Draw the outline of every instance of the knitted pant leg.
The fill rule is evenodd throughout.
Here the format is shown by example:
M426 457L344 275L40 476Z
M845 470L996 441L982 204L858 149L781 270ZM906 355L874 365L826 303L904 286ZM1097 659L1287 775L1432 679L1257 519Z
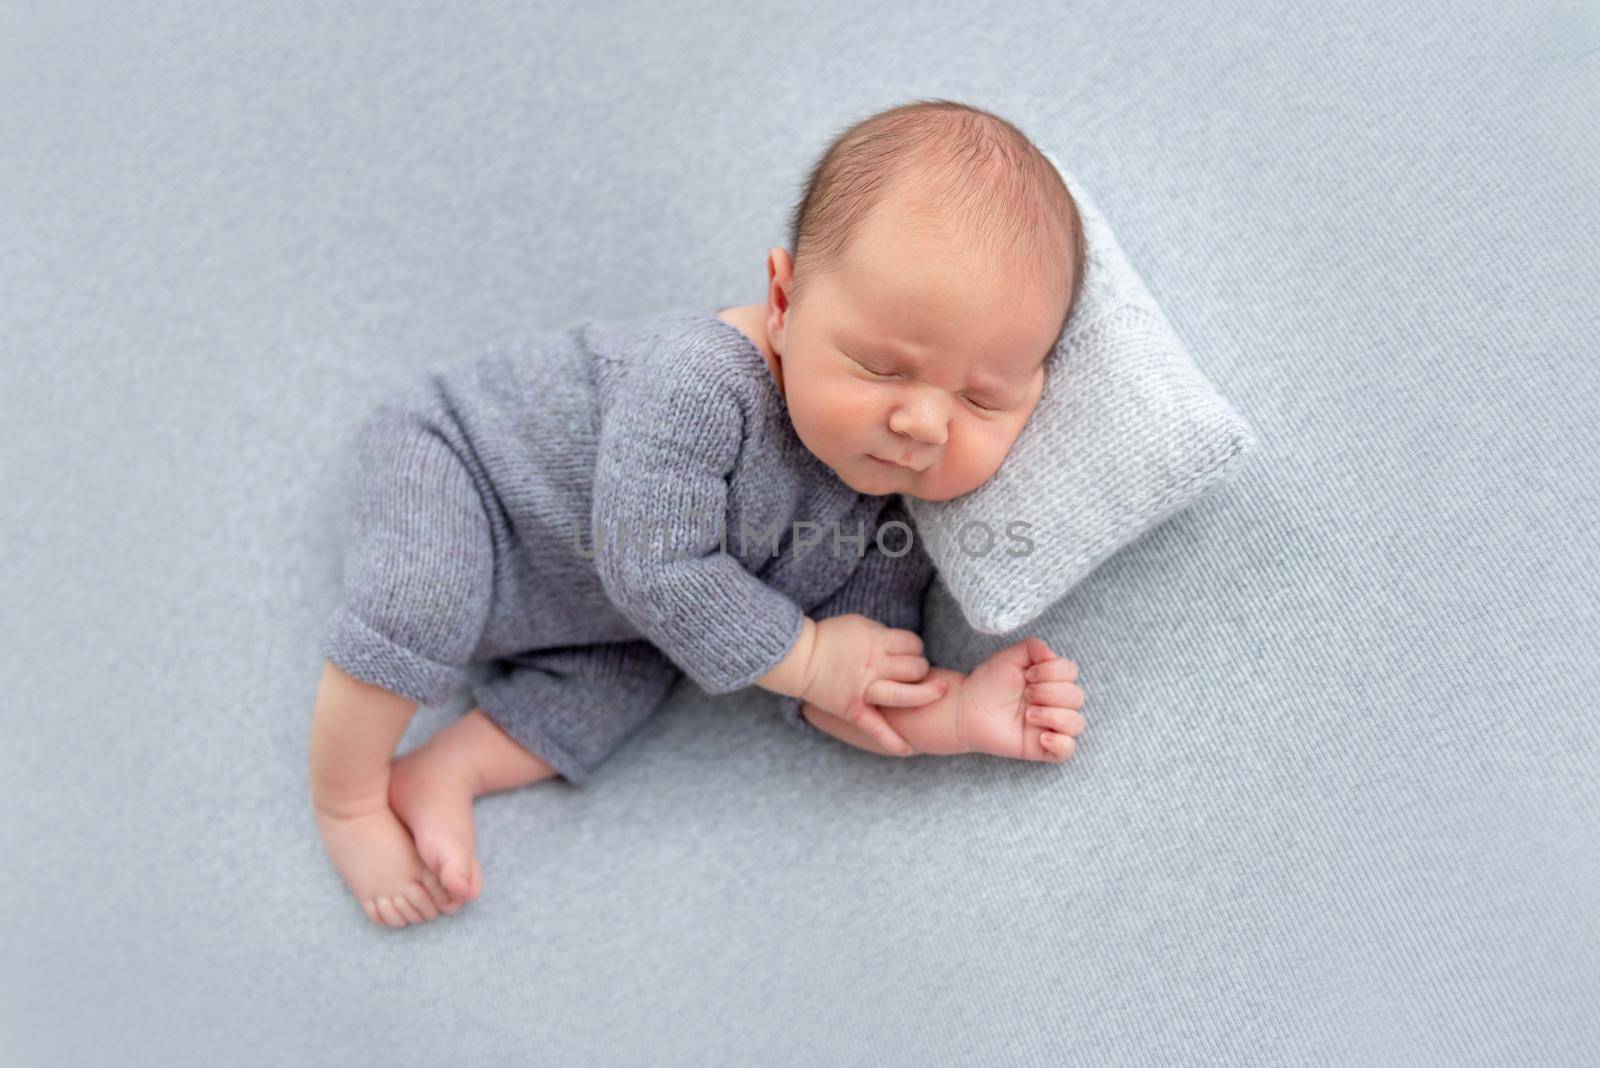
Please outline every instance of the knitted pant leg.
M320 649L325 657L355 677L427 705L437 705L457 688L486 624L490 608L494 561L490 529L480 494L452 444L423 416L381 406L363 425L345 473L345 537L344 598L327 623Z
M473 687L479 708L520 744L544 760L575 785L584 785L595 770L659 709L682 672L652 644L644 641L567 647L529 652L491 662L492 676Z

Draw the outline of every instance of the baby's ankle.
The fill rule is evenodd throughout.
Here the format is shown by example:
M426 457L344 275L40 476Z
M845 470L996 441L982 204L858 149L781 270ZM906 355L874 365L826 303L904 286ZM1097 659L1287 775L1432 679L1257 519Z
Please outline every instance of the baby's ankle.
M396 794L404 792L420 783L425 783L430 787L447 786L455 793L465 792L474 799L483 792L481 778L475 762L440 733L396 759L392 764L388 791L391 802Z
M321 783L313 779L310 785L310 794L314 809L319 813L338 818L346 818L364 815L387 806L391 775L389 766L385 766L380 773L360 782L344 781L337 785Z

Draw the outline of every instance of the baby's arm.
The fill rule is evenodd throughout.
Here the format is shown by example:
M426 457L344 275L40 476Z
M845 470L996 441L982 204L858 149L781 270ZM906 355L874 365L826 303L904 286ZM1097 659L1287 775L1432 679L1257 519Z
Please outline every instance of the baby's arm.
M1028 637L997 651L966 675L940 668L929 669L927 680L942 679L948 684L944 696L920 707L885 710L885 718L917 751L940 755L975 752L1026 760L1060 762L1071 757L1086 723L1081 711L1085 697L1074 661L1058 656L1043 639ZM883 755L893 755L848 724L807 702L800 712L814 727L854 746Z
M940 697L925 705L909 708L883 708L883 715L891 727L910 744L915 754L947 755L971 751L962 745L958 735L959 717L954 709L960 686L965 677L962 673L932 666L923 682L945 682L946 690ZM885 748L865 731L844 719L825 712L813 704L802 702L799 713L815 728L853 746L884 756L908 755Z
M913 536L908 543L907 535L913 529L902 499L897 494L889 498L863 533L864 553L847 580L810 613L821 625L836 617L852 614L864 616L889 628L918 633L922 616L922 602L934 575L933 564L922 543ZM798 730L815 734L818 728L800 711L807 699L788 695L780 703L781 718ZM910 709L914 702L896 701L895 707ZM926 673L920 681L932 682L937 676ZM823 707L820 711L835 713L834 709ZM906 678L906 682L918 682L919 678Z
M805 616L793 651L756 682L790 699L803 701L845 720L897 755L911 755L914 749L889 726L881 708L922 706L942 693L941 683L926 679L929 664L922 656L921 640L914 632L892 629L861 614L845 614L815 623Z
M878 613L855 612L842 601L831 605L833 615L857 617L815 622L792 597L767 584L726 551L719 536L728 516L728 488L744 447L744 402L727 374L692 374L694 353L678 353L690 361L632 366L601 425L593 489L592 526L595 569L610 601L633 626L708 694L723 694L757 683L792 700L806 699L865 728L887 746L903 745L873 705L906 705L929 701L935 688L913 686L928 669L917 636L881 622Z
M667 364L664 358L632 367L621 382L600 430L592 500L593 563L609 601L641 634L709 695L730 693L755 682L790 656L804 662L805 613L793 599L769 586L721 547L728 509L728 485L743 446L744 417L739 394L727 375L702 375Z

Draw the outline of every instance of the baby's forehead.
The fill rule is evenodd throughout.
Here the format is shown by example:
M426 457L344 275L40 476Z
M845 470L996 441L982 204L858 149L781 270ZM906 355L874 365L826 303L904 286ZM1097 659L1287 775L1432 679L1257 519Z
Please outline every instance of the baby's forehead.
M1013 246L995 248L953 235L920 234L882 229L862 235L863 240L849 244L839 262L841 281L851 294L876 295L892 302L940 302L964 309L991 308L1006 310L1025 320L1058 316L1071 286L1075 267L1072 255L1063 263L1043 262L1027 250Z
M1065 302L1064 290L1033 279L1025 281L1014 274L984 275L962 270L945 270L924 261L899 273L859 272L837 291L843 299L831 302L836 332L862 344L873 344L892 354L899 348L936 353L959 352L972 361L996 365L1032 365L1058 333Z

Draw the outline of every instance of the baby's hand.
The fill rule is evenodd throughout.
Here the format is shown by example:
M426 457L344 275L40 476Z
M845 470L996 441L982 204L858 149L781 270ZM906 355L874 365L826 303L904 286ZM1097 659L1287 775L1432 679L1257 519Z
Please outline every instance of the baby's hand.
M922 639L913 631L890 628L861 614L847 614L818 621L807 687L801 697L822 710L856 724L887 749L908 754L911 749L882 715L882 707L907 708L921 706L938 700L946 690L943 681L920 682L929 671L929 663L922 655Z
M1057 656L1040 638L1030 637L997 652L967 675L959 687L957 735L969 750L1014 758L1060 762L1073 755L1076 737L1084 730L1085 722L1081 712L1085 692L1074 681L1079 676L1074 662Z

